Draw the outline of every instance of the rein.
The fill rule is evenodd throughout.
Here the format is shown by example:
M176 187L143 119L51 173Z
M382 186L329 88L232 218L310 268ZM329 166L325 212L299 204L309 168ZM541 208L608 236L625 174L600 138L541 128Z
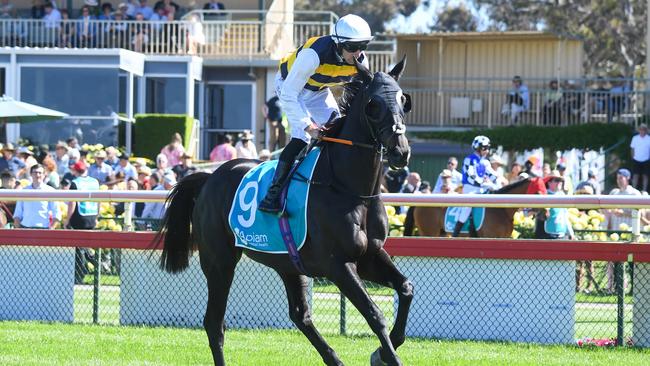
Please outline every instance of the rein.
M319 138L319 140L327 142L336 143L351 146L356 146L371 149L375 150L376 146L369 144L351 141L351 140L335 138L324 136Z

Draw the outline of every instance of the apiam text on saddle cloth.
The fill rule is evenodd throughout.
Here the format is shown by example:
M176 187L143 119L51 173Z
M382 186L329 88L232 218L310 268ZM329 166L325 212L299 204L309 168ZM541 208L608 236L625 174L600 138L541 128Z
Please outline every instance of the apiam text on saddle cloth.
M258 210L258 206L270 187L277 163L277 161L268 161L252 169L244 176L237 189L231 208L228 219L230 227L235 235L235 246L270 253L287 253L280 229L278 217ZM306 238L306 220L309 185L306 180L311 179L320 154L320 148L314 148L305 158L292 178L287 192L287 210L291 230L297 249L301 248Z

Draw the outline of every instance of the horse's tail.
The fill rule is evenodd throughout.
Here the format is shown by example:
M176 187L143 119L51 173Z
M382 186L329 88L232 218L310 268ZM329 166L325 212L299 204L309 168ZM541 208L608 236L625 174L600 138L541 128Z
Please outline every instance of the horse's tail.
M182 271L189 266L189 259L194 248L191 228L192 214L197 196L210 175L210 173L200 172L188 176L181 180L170 192L166 200L168 206L162 222L162 224L152 242L154 248L157 248L164 239L164 245L160 261L160 268L171 273L177 273Z
M404 231L403 235L406 236L413 236L414 228L415 224L414 219L414 211L416 207L409 207L407 211L406 216L404 222Z

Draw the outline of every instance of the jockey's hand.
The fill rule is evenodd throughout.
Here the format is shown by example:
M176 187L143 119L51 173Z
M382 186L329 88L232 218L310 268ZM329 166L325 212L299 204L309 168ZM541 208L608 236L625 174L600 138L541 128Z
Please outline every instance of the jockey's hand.
M318 139L322 136L322 131L321 129L316 123L312 122L309 126L305 128L305 132L310 135L311 138Z

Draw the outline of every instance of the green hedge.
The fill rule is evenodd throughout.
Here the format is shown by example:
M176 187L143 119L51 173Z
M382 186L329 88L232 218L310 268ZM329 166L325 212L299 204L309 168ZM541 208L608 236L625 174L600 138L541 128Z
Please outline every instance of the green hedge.
M633 127L629 125L618 123L605 124L601 123L591 123L582 125L563 127L541 127L531 126L501 127L489 129L479 129L460 131L419 132L411 135L426 139L439 139L469 144L476 135L487 135L494 146L502 145L505 150L522 151L540 147L552 150L567 150L572 148L597 150L601 148L607 148L624 140L623 147L627 151L629 146L629 142L634 133Z
M191 134L194 119L186 115L154 114L139 114L135 116L135 123L133 135L133 154L137 156L144 157L154 160L162 148L169 143L172 135L176 132L180 133L183 139L183 143L186 150L189 148L189 138Z

